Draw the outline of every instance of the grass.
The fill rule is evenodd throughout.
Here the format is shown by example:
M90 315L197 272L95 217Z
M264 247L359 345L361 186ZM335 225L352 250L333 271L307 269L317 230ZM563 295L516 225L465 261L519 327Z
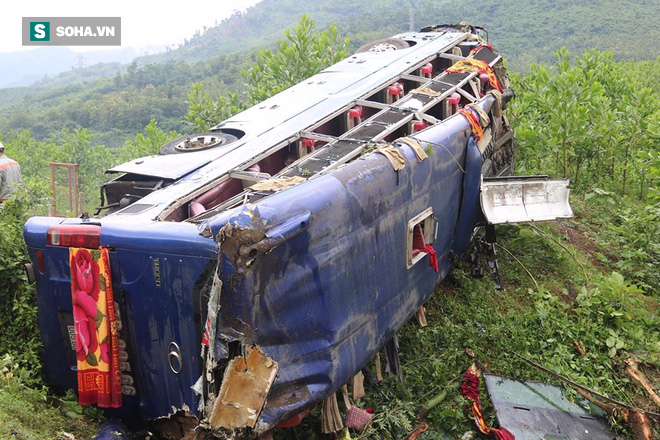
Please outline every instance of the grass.
M8 369L0 375L0 439L29 440L55 439L60 440L87 439L93 438L99 419L98 417L83 416L81 408L74 402L57 399L48 396L46 391L27 387L22 382L20 376L8 375Z
M367 397L357 404L363 407L373 407L375 414L373 428L355 439L402 439L415 427L422 404L445 389L446 399L428 413L429 430L420 439L458 438L468 431L476 431L468 403L453 384L474 361L464 351L469 347L492 373L521 379L558 383L555 379L530 366L513 354L519 353L577 382L623 402L650 410L656 410L643 392L625 376L623 360L629 357L642 359L646 376L658 383L660 359L658 298L632 284L616 271L616 262L603 257L606 248L611 255L619 254L613 246L613 236L604 233L600 243L588 236L595 226L581 216L589 206L578 203L576 219L540 225L498 226L498 243L511 254L499 248L499 261L505 289L497 292L489 278L471 278L467 264L457 266L426 304L428 327L422 329L413 319L399 331L401 361L406 383L401 385L393 375L387 375L384 382L367 386ZM303 426L297 428L299 438L319 438L320 427L317 418L308 418ZM497 424L482 385L485 415L491 424ZM611 420L622 436L628 435L627 428L616 420ZM576 342L585 349L582 356L575 347ZM288 438L283 432L276 439ZM569 390L569 396L579 397Z
M499 263L505 289L497 292L488 277L477 279L470 276L468 264L459 264L426 304L428 327L421 329L413 319L399 331L401 361L406 383L401 385L393 375L385 375L384 382L366 384L367 394L357 405L374 408L374 426L360 436L354 433L352 439L401 439L416 426L420 405L444 390L447 397L427 414L430 429L418 439L450 439L459 437L467 431L476 431L467 400L462 397L455 382L474 361L464 353L468 347L493 373L525 380L556 381L517 358L513 353L519 353L577 382L618 400L653 410L650 400L625 376L623 360L633 356L643 361L642 369L655 384L660 383L660 320L658 316L660 301L652 289L641 290L616 270L634 279L636 271L624 272L621 236L605 217L606 207L574 198L575 219L540 225L498 226ZM46 393L25 387L17 377L3 380L0 390L0 438L39 439L45 438L80 439L91 438L100 418L84 416L74 403L46 397ZM311 439L320 438L320 408L316 408L295 431L299 438ZM497 423L482 385L483 412L490 424ZM284 430L276 434L275 439L287 439L294 430ZM612 420L622 436L627 436L626 426ZM585 350L582 356L575 348L576 341ZM642 281L650 279L643 273Z

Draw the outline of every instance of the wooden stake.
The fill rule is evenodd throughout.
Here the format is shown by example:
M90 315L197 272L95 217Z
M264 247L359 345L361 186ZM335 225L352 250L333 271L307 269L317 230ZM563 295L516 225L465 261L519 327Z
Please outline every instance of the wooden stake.
M383 380L381 364L380 358L380 354L378 353L377 353L374 359L375 364L377 381L380 382Z
M364 375L360 370L352 379L352 392L354 400L358 400L366 395L364 388Z
M416 313L416 317L418 324L423 328L428 326L425 314L425 307L421 306Z

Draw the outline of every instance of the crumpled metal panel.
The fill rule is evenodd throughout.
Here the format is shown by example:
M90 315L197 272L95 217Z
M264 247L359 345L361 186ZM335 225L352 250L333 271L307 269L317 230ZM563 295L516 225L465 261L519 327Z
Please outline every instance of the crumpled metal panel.
M490 398L496 412L499 424L515 435L516 440L606 440L615 439L616 435L608 428L607 421L602 417L589 414L581 407L571 401L565 396L561 387L539 382L525 381L518 381L508 378L486 374L484 376Z
M464 175L460 165L465 163L468 137L467 122L463 117L452 118L425 131L424 137L434 142L428 159L419 163L411 147L400 147L407 166L396 173L384 155L372 154L325 175L259 201L222 214L205 225L218 240L222 254L221 276L223 281L217 329L218 339L239 340L245 345L257 345L279 365L279 372L254 430L262 432L322 399L347 381L371 360L378 351L428 298L436 286L447 274L452 263L455 236L451 232L439 234L434 244L440 269L438 274L429 265L428 257L408 268L406 264L406 237L408 221L431 206L443 231L454 231L459 218ZM268 239L268 231L287 230L276 243Z
M506 177L483 179L481 187L481 203L482 209L488 223L493 224L542 221L573 217L573 213L569 203L569 179L548 179L544 177L529 176L531 177Z
M245 357L240 356L232 359L226 369L220 390L209 419L211 426L216 429L224 429L228 430L241 429L246 427L253 428L264 404L268 393L278 371L278 364L268 357L257 347L247 347Z

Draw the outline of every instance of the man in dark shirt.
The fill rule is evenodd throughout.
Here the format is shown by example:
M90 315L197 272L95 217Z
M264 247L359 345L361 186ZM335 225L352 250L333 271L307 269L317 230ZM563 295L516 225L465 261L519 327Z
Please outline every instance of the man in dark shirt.
M4 146L0 141L0 203L5 202L16 190L21 183L21 176L20 165L15 161L11 159L4 154Z

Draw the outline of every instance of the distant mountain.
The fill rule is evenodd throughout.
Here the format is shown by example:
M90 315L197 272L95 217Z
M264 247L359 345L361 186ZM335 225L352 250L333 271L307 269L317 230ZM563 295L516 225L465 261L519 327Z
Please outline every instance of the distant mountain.
M27 86L39 81L43 83L60 73L75 70L81 70L86 67L101 63L118 63L125 64L130 62L137 57L143 55L147 52L153 52L164 50L165 46L154 46L144 50L129 47L111 50L102 50L83 52L77 52L66 47L49 46L9 53L0 53L0 88Z
M39 82L30 86L0 89L0 134L12 130L29 129L36 138L45 139L62 129L88 128L97 140L109 146L119 145L126 137L140 131L153 117L163 129L184 132L190 128L182 122L187 112L187 99L193 82L202 82L212 96L229 91L241 93L244 81L239 73L254 61L257 48L271 47L305 13L317 22L317 29L323 29L331 22L357 47L369 41L429 25L464 21L483 26L488 30L489 40L505 57L511 70L525 72L531 63L552 63L554 52L563 45L576 56L589 48L612 51L617 59L654 59L660 55L660 25L660 1L656 0L474 0L372 0L365 2L350 0L264 0L243 13L236 13L216 26L204 29L187 39L181 47L153 55L138 57L127 65L125 60L92 65L96 60L90 51L84 54L88 68L76 69L77 54L62 48L44 48L31 51L33 58L15 58L9 61L0 54L0 84L15 83L30 75ZM49 64L57 65L66 72L53 76L37 69ZM54 50L38 57L42 49Z
M194 34L178 49L137 59L139 64L172 60L196 61L207 60L214 56L270 45L298 20L303 12L313 18L321 29L332 22L358 46L371 40L410 30L417 30L426 25L464 21L483 26L490 32L491 40L506 57L514 70L525 70L530 62L552 62L554 51L565 45L573 53L579 54L589 48L614 51L616 59L652 59L660 55L660 47L652 43L660 40L660 1L656 0L514 0L371 0L367 2L347 0L264 0L243 13L237 13L216 26Z

